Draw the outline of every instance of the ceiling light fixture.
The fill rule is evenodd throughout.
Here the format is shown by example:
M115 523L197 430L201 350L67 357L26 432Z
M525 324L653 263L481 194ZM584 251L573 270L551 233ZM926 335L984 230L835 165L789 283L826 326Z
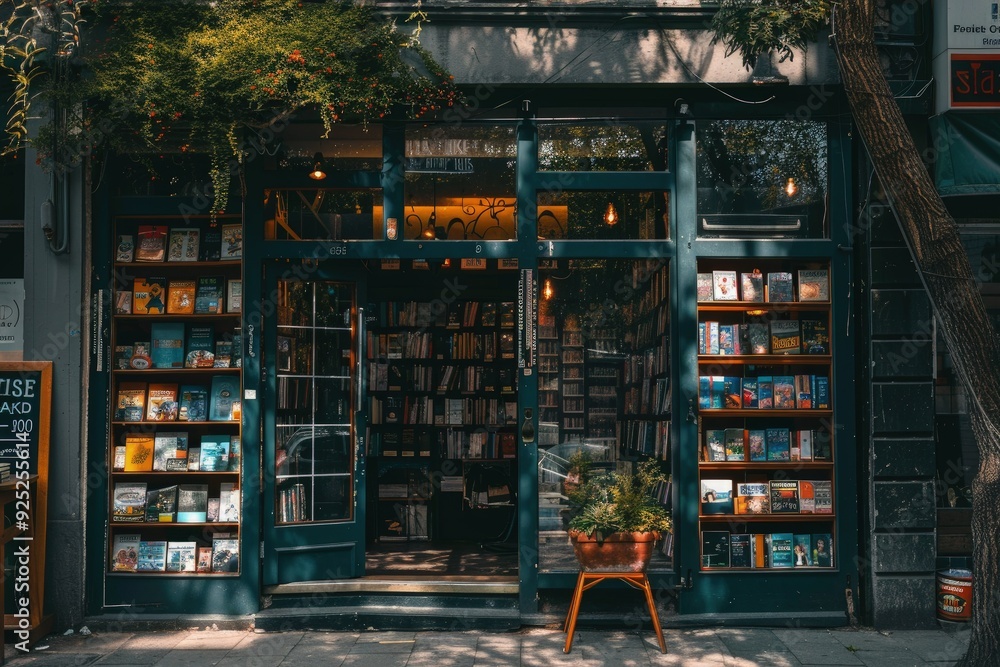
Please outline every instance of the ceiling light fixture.
M313 168L309 173L309 177L314 180L324 180L327 176L326 172L323 169L323 155L318 151L314 156L313 161Z

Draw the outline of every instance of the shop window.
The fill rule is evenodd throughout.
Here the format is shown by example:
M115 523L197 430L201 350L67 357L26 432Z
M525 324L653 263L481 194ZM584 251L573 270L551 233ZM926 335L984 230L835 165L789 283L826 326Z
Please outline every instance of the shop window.
M540 266L537 336L538 408L539 569L544 573L579 569L567 536L568 524L579 506L578 484L589 474L628 469L644 460L656 459L667 473L670 465L671 390L670 385L668 263L658 260L552 260ZM651 567L669 567L672 561L673 535L666 535L658 545ZM672 507L672 485L663 483L656 491L656 501Z
M266 168L301 175L310 174L318 160L324 170L351 171L382 171L383 134L381 125L335 125L327 131L320 124L291 124L286 126L275 126L256 142L252 134L247 146L261 157ZM265 145L264 139L271 139Z
M445 126L410 127L406 130L405 141L403 238L411 240L445 239L456 240L511 240L516 238L516 140L513 126L463 126L459 127Z
M585 191L556 190L539 192L537 200L537 214L538 236L540 240L581 239L608 240L653 240L666 238L669 221L670 192L606 191L597 190Z
M15 154L0 157L0 221L24 220L25 169L24 152L20 151Z
M699 123L697 127L697 183L699 235L703 237L824 238L828 235L827 204L828 187L827 130L825 123L806 121L772 120L719 120Z
M597 124L569 124L541 123L538 129L539 140L538 157L540 171L664 171L668 170L667 127L663 122L621 121L609 121Z
M383 235L383 195L380 189L339 190L315 188L297 188L293 189L275 189L265 191L264 238L268 240L322 240L381 239Z

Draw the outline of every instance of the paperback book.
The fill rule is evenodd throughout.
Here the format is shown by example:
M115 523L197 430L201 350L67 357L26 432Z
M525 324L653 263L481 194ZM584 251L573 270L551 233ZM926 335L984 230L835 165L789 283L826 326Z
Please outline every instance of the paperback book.
M739 299L737 280L735 271L720 271L712 271L713 281L713 297L715 301L734 301Z
M199 256L199 248L200 230L196 228L174 228L170 230L167 254L167 261L175 262L188 261L197 261Z
M793 543L793 533L771 533L769 554L770 558L770 567L775 568L790 568L794 567Z
M133 235L119 235L116 249L115 262L124 263L132 262L134 260L135 248L135 241Z
M770 344L771 353L778 355L799 354L801 347L801 338L798 320L773 320L770 324L770 331L771 335Z
M154 452L153 465L152 469L155 471L167 471L167 461L172 458L182 458L186 459L188 448L188 432L157 432L154 437Z
M162 277L136 277L133 282L133 295L132 314L163 314L166 308L167 288L167 280Z
M164 262L168 227L164 225L140 225L138 229L135 257L136 261L145 262Z
M136 422L142 421L145 415L146 383L142 382L121 382L118 387L115 416L116 421Z
M152 471L154 458L154 436L142 433L127 433L125 437L125 459L124 472L143 472Z
M228 470L229 442L229 435L213 436L206 435L201 438L199 470L205 472L223 472Z
M167 543L166 541L140 541L137 566L137 571L165 571Z
M803 269L798 271L798 291L799 301L829 301L829 278L828 271L824 269L820 270L809 270Z
M239 418L237 408L239 397L239 381L233 376L217 375L212 378L209 412L209 421L232 421Z
M197 548L197 543L193 541L175 542L172 541L167 543L166 560L166 571L171 572L196 572Z
M713 274L711 273L697 273L697 301L702 302L709 302L713 300L714 291Z
M767 302L794 302L793 280L791 272L772 272L767 274Z
M111 570L117 572L135 572L137 568L139 546L141 539L140 534L128 534L116 533L114 539L111 560Z
M701 511L702 515L729 514L734 514L734 505L732 493L733 481L728 479L702 479L700 483Z
M196 289L195 306L195 314L221 314L223 310L224 289L225 279L219 276L203 276L199 277Z
M212 327L202 326L191 326L188 332L184 366L188 368L214 368L215 354L215 348L214 331Z
M214 538L212 549L212 572L219 573L234 573L239 571L239 543L238 539L226 538Z
M182 484L178 486L177 497L177 523L196 523L205 522L207 518L208 484Z
M737 483L737 493L735 507L735 514L768 514L770 511L770 490L767 482L761 482L759 483Z
M770 480L770 512L774 514L783 513L800 513L798 481L794 480Z
M811 534L793 534L793 567L804 567L813 565L812 557Z
M151 325L151 356L153 368L182 368L184 364L184 333L185 327L184 323L162 322L156 322Z
M207 421L208 407L208 391L204 386L196 385L181 385L179 393L179 412L178 419L181 421Z
M168 284L167 314L193 314L194 312L196 289L197 282L193 280L170 280Z
M115 484L113 495L112 522L142 523L145 519L145 508L147 487L145 482L121 482Z
M727 531L703 531L702 536L702 566L705 569L726 568L730 567L730 533Z
M177 488L176 484L162 488L150 490L147 493L145 515L145 522L174 522L176 518L176 510Z
M748 568L752 566L752 555L751 538L750 534L740 533L735 533L730 535L730 567L735 568Z
M754 270L753 272L741 274L741 291L742 301L749 302L764 302L763 275L759 270Z
M148 390L146 419L150 421L174 421L178 419L179 406L177 400L178 388L176 384L168 383L150 383Z

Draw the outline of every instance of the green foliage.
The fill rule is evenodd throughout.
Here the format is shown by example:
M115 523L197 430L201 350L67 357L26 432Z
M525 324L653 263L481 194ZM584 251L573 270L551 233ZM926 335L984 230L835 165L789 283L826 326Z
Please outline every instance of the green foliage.
M180 0L169 2L93 2L89 29L84 32L79 75L47 78L32 92L77 113L35 138L44 158L58 164L71 156L53 154L52 145L75 151L88 148L67 139L98 136L113 149L125 153L203 152L211 157L217 209L225 205L229 180L243 158L239 146L243 133L301 113L317 113L327 131L337 122L365 123L392 117L418 118L459 103L461 98L451 79L422 48L367 4L351 2L306 3L295 0L220 0L211 3Z
M570 500L580 508L577 514L570 520L569 527L589 535L596 535L598 539L615 532L635 532L670 531L672 524L672 519L668 511L654 499L653 494L658 484L666 481L666 477L656 460L647 460L636 466L632 473L620 472L593 474L586 462L577 467L580 477L580 485L570 493Z
M739 52L743 62L748 69L754 66L758 57L773 51L780 54L780 61L793 59L793 49L804 47L806 43L815 40L818 32L828 22L832 4L829 0L723 0L710 25L715 33L714 41L722 41L726 47L726 56Z

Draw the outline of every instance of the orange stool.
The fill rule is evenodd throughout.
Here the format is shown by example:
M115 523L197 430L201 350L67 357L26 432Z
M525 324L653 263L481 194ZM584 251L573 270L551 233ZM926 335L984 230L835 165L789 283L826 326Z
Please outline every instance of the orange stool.
M574 632L581 604L583 592L608 579L616 579L624 581L634 588L644 591L653 626L656 632L661 652L666 653L666 645L655 605L651 587L645 572L638 573L626 572L619 573L611 572L586 572L581 569L564 625L564 630L568 635L563 653L569 653L572 645Z

